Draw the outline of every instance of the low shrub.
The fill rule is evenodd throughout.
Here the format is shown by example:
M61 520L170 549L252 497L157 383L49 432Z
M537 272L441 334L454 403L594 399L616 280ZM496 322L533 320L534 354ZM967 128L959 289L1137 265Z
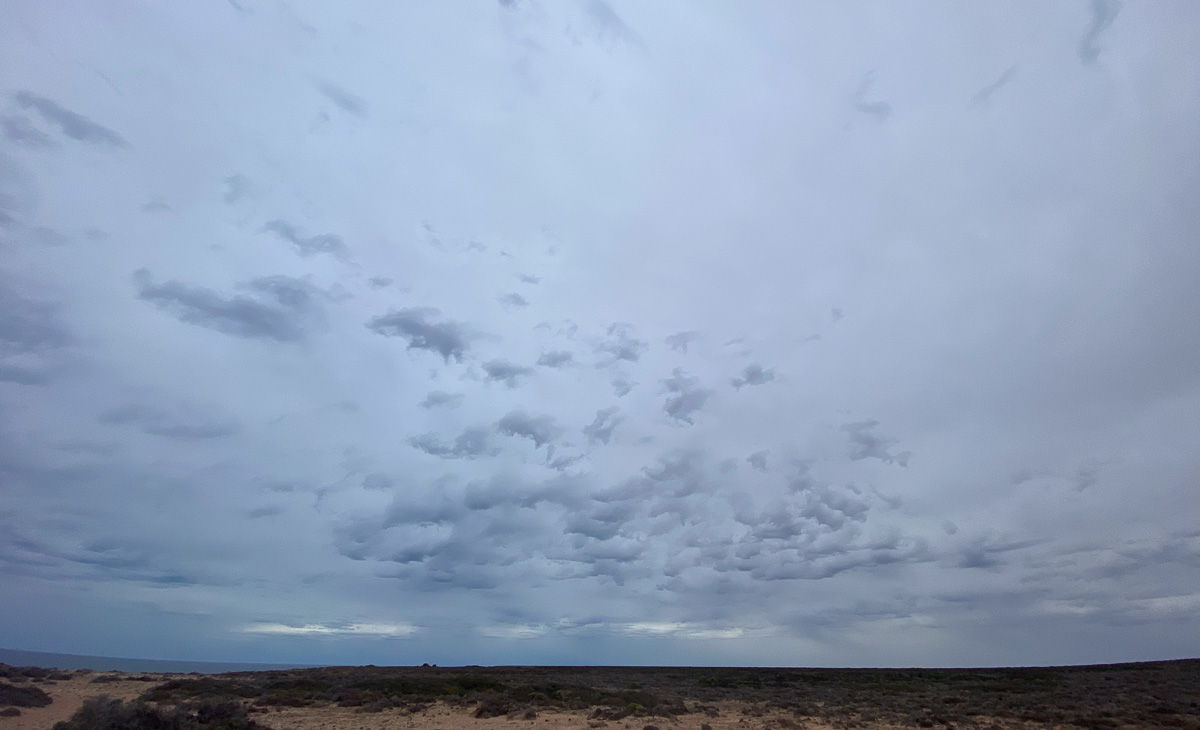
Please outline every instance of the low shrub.
M19 686L4 682L0 682L0 706L27 707L42 707L51 704L52 698L40 688L31 686Z
M53 730L266 730L262 726L253 721L238 702L204 702L197 705L172 708L157 707L140 701L128 703L102 696L87 700L72 717L53 726Z

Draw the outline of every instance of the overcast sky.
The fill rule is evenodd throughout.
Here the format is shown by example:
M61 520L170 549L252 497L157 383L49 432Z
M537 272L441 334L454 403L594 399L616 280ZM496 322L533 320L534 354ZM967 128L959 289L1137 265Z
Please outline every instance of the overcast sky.
M760 2L603 0L100 2L6 1L0 33L0 647L151 658L329 663L927 665L1084 663L1200 656L1200 5L1193 2Z

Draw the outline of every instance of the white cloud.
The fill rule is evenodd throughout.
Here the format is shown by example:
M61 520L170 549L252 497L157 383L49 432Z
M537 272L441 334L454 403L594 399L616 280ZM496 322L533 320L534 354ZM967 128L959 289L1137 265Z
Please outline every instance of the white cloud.
M316 635L383 637L406 637L417 633L419 629L410 624L359 623L344 625L306 624L298 626L279 623L256 623L245 626L242 631L246 633L274 635L299 636Z

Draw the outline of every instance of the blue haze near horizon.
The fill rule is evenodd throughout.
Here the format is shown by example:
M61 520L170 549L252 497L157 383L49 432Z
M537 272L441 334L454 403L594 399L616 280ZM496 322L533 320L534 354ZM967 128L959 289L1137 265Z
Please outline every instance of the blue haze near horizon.
M88 669L100 671L142 672L161 673L190 673L213 674L237 671L259 671L304 668L315 665L284 664L197 662L175 660L105 657L16 650L0 648L0 662L12 666L32 666L63 669Z

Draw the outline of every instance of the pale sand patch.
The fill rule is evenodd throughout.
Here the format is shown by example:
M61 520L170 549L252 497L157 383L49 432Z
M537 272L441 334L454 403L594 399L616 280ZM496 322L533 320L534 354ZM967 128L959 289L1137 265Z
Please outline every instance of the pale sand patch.
M460 730L464 728L484 730L642 730L649 725L664 730L701 730L702 724L718 730L833 730L832 726L815 721L796 720L789 714L770 712L761 717L749 717L742 714L740 703L722 703L720 716L715 718L699 713L684 715L673 719L657 717L632 717L617 721L589 721L587 711L540 712L533 720L501 718L474 719L472 707L456 707L438 704L423 712L410 715L396 708L377 713L356 712L354 708L329 707L313 708L287 708L253 716L257 722L274 730Z
M133 700L148 689L165 680L165 676L153 674L133 675L116 672L98 672L92 674L78 675L70 679L27 684L40 688L52 697L53 702L49 706L38 708L20 708L21 715L14 717L0 717L0 730L48 730L56 723L70 717L89 698L105 694L113 699ZM156 682L134 681L126 680L102 683L92 683L94 678L102 675L137 676L151 676L156 678Z

